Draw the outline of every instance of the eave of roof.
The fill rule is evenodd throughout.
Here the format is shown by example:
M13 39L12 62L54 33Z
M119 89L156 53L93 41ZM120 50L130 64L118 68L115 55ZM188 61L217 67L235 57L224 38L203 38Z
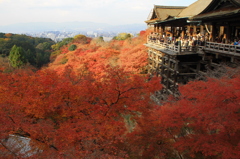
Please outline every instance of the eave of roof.
M156 21L155 23L151 23L151 24L155 24L166 23L171 22L177 20L189 19L187 18L189 17L182 17L180 18L174 17L171 18L163 21Z
M158 18L154 18L156 19L153 19L145 21L145 23L151 23L159 21L158 20Z
M194 20L208 19L220 17L224 17L239 13L240 13L240 8L236 9L237 8L232 9L234 8L227 8L229 9L215 11L202 14L192 17L191 19Z
M167 9L184 9L188 7L186 6L168 6L158 5L154 5L154 8L158 8Z

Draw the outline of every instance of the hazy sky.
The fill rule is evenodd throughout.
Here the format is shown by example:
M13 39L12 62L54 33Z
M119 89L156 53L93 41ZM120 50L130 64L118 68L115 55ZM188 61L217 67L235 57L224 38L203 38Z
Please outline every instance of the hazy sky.
M0 25L5 25L17 23L34 22L61 22L78 21L82 21L101 22L111 24L122 24L143 23L147 19L148 15L154 4L161 5L187 6L198 0L0 0Z

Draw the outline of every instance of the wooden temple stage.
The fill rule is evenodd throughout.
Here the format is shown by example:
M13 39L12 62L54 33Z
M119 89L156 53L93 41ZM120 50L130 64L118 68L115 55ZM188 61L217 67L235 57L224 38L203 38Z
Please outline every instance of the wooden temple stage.
M208 70L213 70L223 64L231 64L236 66L239 65L240 59L240 45L233 45L233 43L240 40L240 0L199 0L187 7L177 6L163 6L155 5L146 22L149 28L153 28L154 32L149 36L145 45L148 49L148 72L153 74L156 73L162 77L162 84L164 88L162 92L164 94L171 94L178 97L178 84L186 84L189 80L194 79L199 75L205 75ZM203 41L202 45L187 45L175 44L180 39L188 39L201 40Z

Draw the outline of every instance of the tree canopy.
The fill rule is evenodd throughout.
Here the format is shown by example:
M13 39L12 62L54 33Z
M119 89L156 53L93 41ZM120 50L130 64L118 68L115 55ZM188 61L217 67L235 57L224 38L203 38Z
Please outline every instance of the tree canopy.
M13 66L11 67L18 68L25 64L27 60L26 59L26 55L22 47L18 47L15 45L14 45L11 50L10 53L9 57L10 63Z
M98 158L103 159L138 158L147 159L151 158L170 159L237 159L240 155L240 83L239 68L234 69L234 73L227 69L226 75L220 78L208 78L204 81L192 81L185 85L179 85L180 96L176 98L170 96L167 101L156 102L155 92L162 89L159 77L149 77L144 71L144 67L147 63L147 55L146 48L142 45L149 31L141 31L139 36L128 40L113 40L109 42L99 42L95 40L91 40L86 43L80 42L86 37L80 36L75 37L79 40L74 42L74 38L65 40L64 44L56 51L55 58L49 66L34 72L27 69L16 69L12 72L4 73L4 69L0 68L0 158L58 158ZM16 67L21 67L25 63L30 60L31 50L24 50L23 46L14 45L9 56ZM49 43L41 42L34 47L37 51L36 60L41 61L50 47ZM15 145L24 139L30 142L30 146L21 148ZM76 49L72 51L68 50L71 45L77 45ZM12 34L0 34L6 38L12 38ZM20 140L13 142L11 146L8 141L13 141L13 137Z
M50 39L46 38L31 37L26 35L13 34L9 33L0 33L0 54L2 57L6 57L10 56L10 52L14 46L21 47L22 52L24 52L25 62L22 63L25 63L27 62L32 65L39 68L50 61L50 53L51 47L55 42ZM24 60L19 60L22 61Z

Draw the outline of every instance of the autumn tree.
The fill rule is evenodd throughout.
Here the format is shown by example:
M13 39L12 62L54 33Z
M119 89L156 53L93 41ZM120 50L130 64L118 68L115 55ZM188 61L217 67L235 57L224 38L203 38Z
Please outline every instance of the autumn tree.
M239 84L240 78L238 74L232 78L212 79L209 78L208 81L193 81L179 88L181 95L178 99L170 98L164 105L155 107L149 114L143 114L143 118L138 119L138 124L134 132L129 135L129 140L125 143L125 147L127 147L130 155L140 158L151 158L158 157L162 158L197 159L201 158L226 159L224 158L235 159L239 157L240 139L239 114L240 106L239 101L240 89Z
M128 39L132 37L132 35L128 33L119 33L118 35L113 38L113 40L124 40Z
M156 79L148 82L146 77L142 76L134 75L128 72L124 72L122 69L109 67L104 70L106 74L100 78L95 78L99 75L92 72L85 74L76 74L69 65L61 75L56 74L56 72L49 70L43 70L35 73L31 72L23 72L8 74L1 73L0 94L1 123L0 130L1 134L1 139L5 139L11 134L28 137L45 145L41 150L43 150L38 156L53 158L65 157L70 158L77 157L81 158L86 157L93 158L120 157L125 158L127 154L125 150L121 147L125 134L130 131L128 124L127 119L131 118L134 120L141 117L141 113L146 109L152 107L150 100L151 93L160 88L159 80ZM9 150L2 148L6 151L10 151Z
M86 44L90 42L91 40L91 38L84 36L86 35L79 34L75 36L74 37L73 43L74 42L75 43Z

